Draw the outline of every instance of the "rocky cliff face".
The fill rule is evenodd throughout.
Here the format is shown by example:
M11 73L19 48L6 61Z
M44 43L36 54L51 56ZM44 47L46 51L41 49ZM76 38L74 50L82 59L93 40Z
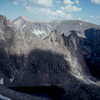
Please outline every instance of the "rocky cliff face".
M10 72L13 68L9 59L8 52L9 52L10 44L12 43L12 39L14 38L11 38L13 33L14 33L13 29L11 27L7 26L7 21L5 17L4 16L0 16L0 70L1 74L0 72L1 76L6 76L4 75L9 76L10 76Z
M26 57L27 61L25 63L26 66L22 67L16 76L16 77L12 84L20 86L20 85L22 86L26 85L24 86L31 85L29 86L36 85L58 85L66 83L66 77L68 77L69 77L69 79L67 78L68 81L70 78L71 77L73 76L81 80L89 79L88 78L89 73L87 73L88 68L86 68L82 53L81 52L78 48L79 44L78 46L76 39L75 41L74 39L78 38L76 33L72 33L74 34L68 37L67 37L63 35L61 36L59 35L55 32L54 32L51 34L43 40L42 39L40 43L36 42L37 48L34 43L33 41L34 48L32 48L32 49ZM72 47L68 47L70 44L71 42ZM73 49L72 51L72 48L76 48L75 50ZM31 80L34 79L35 79L35 81ZM75 36L77 37L72 37ZM35 39L34 40L35 42ZM16 84L17 83L19 84Z
M82 44L82 49L85 57L86 63L90 70L90 71L94 77L95 76L96 78L100 78L100 73L99 75L100 71L99 67L100 65L100 55L99 57L100 53L100 29L98 28L99 29L91 28L89 30L88 28L85 32L85 34L86 38L82 38L80 41L81 46Z

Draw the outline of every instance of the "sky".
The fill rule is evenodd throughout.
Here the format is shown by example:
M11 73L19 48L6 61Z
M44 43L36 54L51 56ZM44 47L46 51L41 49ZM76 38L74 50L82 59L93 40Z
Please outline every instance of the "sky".
M55 20L80 20L89 22L100 25L100 0L0 0L0 15L3 15L7 17L7 18L12 20L20 16L26 16L34 20L36 20L44 22L49 22Z

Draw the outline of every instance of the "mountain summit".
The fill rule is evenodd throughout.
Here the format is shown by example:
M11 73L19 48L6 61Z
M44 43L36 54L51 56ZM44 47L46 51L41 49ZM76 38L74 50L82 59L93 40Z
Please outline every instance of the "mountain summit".
M24 16L21 16L16 19L12 21L13 26L15 27L21 32L29 34L32 34L39 37L44 38L45 37L51 32L52 28L48 23L38 22L40 21L34 21L30 19L29 18Z

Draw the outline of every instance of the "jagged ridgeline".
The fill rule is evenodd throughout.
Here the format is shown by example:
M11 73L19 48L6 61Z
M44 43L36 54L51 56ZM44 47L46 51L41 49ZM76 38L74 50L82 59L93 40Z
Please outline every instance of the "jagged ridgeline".
M38 21L34 21L24 16L19 17L16 19L12 21L8 21L5 17L0 15L0 79L4 79L4 86L9 87L14 90L19 90L23 87L29 87L31 86L33 90L31 91L34 91L34 89L39 89L39 91L43 92L45 91L41 91L44 89L47 94L52 97L52 95L49 90L52 88L52 92L55 88L56 93L58 91L62 91L61 95L60 92L55 96L54 97L54 94L52 99L57 100L59 100L58 98L62 98L60 100L67 100L65 99L72 100L80 100L80 98L88 100L100 100L100 96L99 95L100 91L100 87L95 85L99 84L100 74L100 26L85 22L77 20L54 21L49 23L40 22ZM33 95L37 95L38 90L36 93L30 94ZM16 87L21 87L20 89ZM18 100L16 99L14 98L14 100ZM79 93L81 92L82 94ZM29 99L24 99L27 100Z

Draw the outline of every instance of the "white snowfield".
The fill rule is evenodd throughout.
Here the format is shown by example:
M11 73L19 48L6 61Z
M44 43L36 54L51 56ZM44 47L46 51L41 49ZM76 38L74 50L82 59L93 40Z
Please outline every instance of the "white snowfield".
M4 78L0 79L0 84L3 85L3 79Z
M4 79L2 77L0 80L0 84L3 85L4 83ZM11 83L14 79L15 78L11 79L10 80Z
M11 100L11 99L0 94L0 99L5 100Z
M32 32L36 35L40 35L44 33L45 34L47 34L43 31L37 30L35 30Z

